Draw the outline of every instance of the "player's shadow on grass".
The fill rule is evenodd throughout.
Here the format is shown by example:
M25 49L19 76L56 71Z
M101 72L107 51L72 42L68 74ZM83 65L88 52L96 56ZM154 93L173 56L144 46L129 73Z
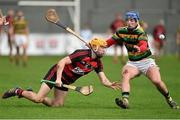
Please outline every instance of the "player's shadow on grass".
M23 105L18 104L14 105L16 104L11 105L13 104L4 104L6 105L1 105L2 108L41 108L46 107L46 106L38 104L21 104Z
M109 105L110 106L106 105L102 105L94 103L83 102L85 103L81 104L83 103L79 104L81 103L71 104L64 105L63 107L50 107L50 108L69 108L73 109L71 108L78 109L120 109L114 105L116 104L113 105L115 106ZM36 103L32 104L28 104L24 103L22 104L16 103L18 104L14 103L8 103L10 104L5 103L7 104L1 104L1 107L4 108L47 108L45 107L49 108L48 106L46 106L42 104L34 104Z
M91 102L82 102L84 103L80 102L82 103L78 103L74 104L76 103L72 104L68 104L63 107L69 108L82 109L98 109L96 108L101 109L118 109L120 108L116 107L115 102L114 105L104 105L100 104L93 102L95 103Z

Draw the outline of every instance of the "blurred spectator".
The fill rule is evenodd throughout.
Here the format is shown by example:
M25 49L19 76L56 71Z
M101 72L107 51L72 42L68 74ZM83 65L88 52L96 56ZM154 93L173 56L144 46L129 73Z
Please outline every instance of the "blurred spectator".
M12 53L13 49L13 26L14 14L14 10L10 9L9 9L6 17L6 21L9 23L8 26L7 36L8 40L8 45L10 50L9 53L9 58L10 62L13 62L13 57Z
M6 22L5 19L5 18L2 13L1 8L0 11L0 46L1 44L2 36L3 30L2 26L3 28L3 24L4 26ZM0 47L0 55L1 53L1 45Z
M1 17L0 20L0 56L1 54L1 46L2 34L3 30L2 32L3 19Z
M85 38L84 39L88 44L89 40L91 40L93 36L93 35L92 31L88 25L87 25L81 30L80 35L83 37L81 38ZM88 48L87 45L86 47L84 43L82 47L83 48Z
M22 58L23 64L25 67L27 64L27 58L28 60L27 55L28 40L29 30L27 20L26 20L22 11L17 11L13 24L14 37L16 48L16 65L19 65L20 59ZM23 51L22 57L20 55L20 50L22 47Z
M3 18L0 18L0 26L4 25L3 24Z
M176 40L177 50L177 57L179 61L180 59L180 25L177 30L176 36Z
M141 27L142 27L145 32L147 32L148 24L148 23L142 20L139 22L139 23Z
M4 17L0 8L0 27L3 25L4 21Z
M164 53L163 47L164 47L166 36L166 30L164 24L165 26L164 20L162 19L160 19L159 24L156 25L153 30L154 44L156 49L155 56L155 57L159 57L160 55Z
M125 22L122 18L122 17L121 13L117 13L116 16L115 20L111 23L110 27L111 33L115 33L120 27L124 27L125 26ZM114 45L114 55L113 59L114 63L117 63L118 61L118 45L121 49L121 63L124 64L125 64L125 57L123 47L124 46L123 43L119 43L119 44Z

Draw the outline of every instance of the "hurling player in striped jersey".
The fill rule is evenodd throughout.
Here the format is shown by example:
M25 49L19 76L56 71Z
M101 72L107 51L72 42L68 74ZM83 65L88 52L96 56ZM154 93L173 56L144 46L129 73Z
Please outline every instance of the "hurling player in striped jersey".
M122 87L121 85L122 93L122 98L116 98L115 100L116 104L122 108L127 108L129 107L129 103L130 85L130 81L141 74L144 74L156 87L165 98L170 107L174 109L178 109L179 107L175 101L173 101L165 84L161 79L161 74L160 76L159 68L156 64L154 60L149 56L151 56L151 52L148 46L148 39L146 34L139 24L139 13L135 11L130 11L125 14L125 19L127 26L121 28L117 30L113 36L106 41L107 42L107 46L109 47L114 44L119 44L117 43L123 42L128 52L128 56L129 60L123 68L122 71Z
M90 41L89 45L90 45L92 49L79 49L73 52L73 53L62 59L57 63L52 66L44 77L45 78L42 79L51 81L56 82L56 86L51 85L53 84L46 83L42 83L42 84L38 93L32 92L34 91L24 90L20 88L19 87L10 89L5 92L2 97L4 99L15 96L22 97L23 97L36 103L42 103L48 106L63 106L64 104L65 99L68 93L68 89L62 86L62 84L66 84L68 85L73 83L79 78L87 74L92 71L96 72L102 84L107 87L114 89L120 89L120 84L116 82L110 82L103 71L103 65L100 59L100 58L104 56L106 47L106 41L99 39L95 38ZM54 97L50 99L47 96L50 91L53 87L55 87L54 92Z

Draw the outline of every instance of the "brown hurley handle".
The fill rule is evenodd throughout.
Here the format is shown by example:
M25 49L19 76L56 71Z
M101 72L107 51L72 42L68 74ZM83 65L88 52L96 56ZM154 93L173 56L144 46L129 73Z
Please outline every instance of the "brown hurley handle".
M87 41L86 43L84 39L83 41L83 38L71 29L68 27L66 27L66 30L78 38L80 39L78 40L81 40L84 44L85 42L86 46L88 45Z
M70 85L62 84L63 87L68 88L74 90L76 89L76 86Z
M91 48L87 42L78 34L68 27L60 22L60 19L58 15L57 14L55 9L48 9L48 11L46 13L46 19L50 22L56 24L56 25L61 27L62 28L75 36L81 41L84 43L85 43L85 45L91 49Z
M78 87L72 85L62 84L63 87L76 91L86 96L91 94L93 92L93 88L90 84L90 86L86 86ZM41 82L41 83L45 82L46 83L52 84L52 85L56 86L56 82L42 79Z

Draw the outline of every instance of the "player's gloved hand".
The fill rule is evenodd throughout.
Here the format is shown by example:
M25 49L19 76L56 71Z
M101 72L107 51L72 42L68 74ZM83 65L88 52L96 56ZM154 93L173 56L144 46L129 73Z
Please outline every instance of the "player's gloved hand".
M56 85L57 87L61 87L63 83L62 82L61 80L56 80Z
M112 82L112 84L110 86L112 89L117 90L121 89L121 83L119 82Z

